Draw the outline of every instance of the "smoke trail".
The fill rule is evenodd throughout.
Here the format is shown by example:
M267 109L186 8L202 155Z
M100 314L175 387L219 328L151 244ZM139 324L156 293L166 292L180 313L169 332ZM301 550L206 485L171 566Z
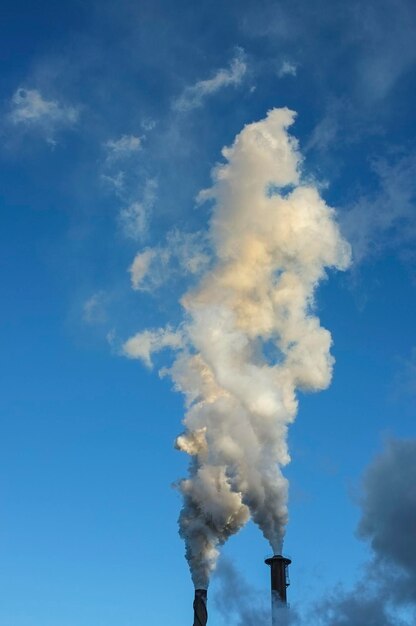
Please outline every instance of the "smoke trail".
M214 595L214 603L224 622L230 626L270 626L270 610L274 611L276 622L281 626L304 626L303 622L295 608L281 605L271 607L269 594L265 594L251 586L236 568L232 561L222 557L215 572L216 584ZM316 626L315 621L307 623Z
M293 421L297 410L296 389L317 390L326 388L330 382L333 359L330 354L331 336L313 313L314 290L328 268L346 269L350 258L349 245L341 238L333 209L327 206L313 185L301 183L301 158L296 141L286 130L294 121L295 113L285 108L271 110L265 119L246 126L231 145L222 152L225 162L213 169L213 187L200 193L200 200L211 199L214 203L210 234L214 257L211 269L205 273L198 286L183 297L184 322L176 333L169 328L140 333L124 344L125 355L150 362L151 353L167 346L177 351L175 360L168 372L177 388L186 397L185 431L176 441L177 447L191 455L189 476L178 484L184 500L179 523L193 580L197 588L207 587L221 545L252 517L276 553L281 551L287 517L287 482L280 469L290 460L286 439L288 425Z

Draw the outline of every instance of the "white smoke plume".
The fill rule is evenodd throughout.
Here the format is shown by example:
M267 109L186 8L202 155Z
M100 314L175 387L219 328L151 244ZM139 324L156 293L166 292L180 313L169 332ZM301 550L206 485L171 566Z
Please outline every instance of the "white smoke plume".
M330 382L333 362L330 352L331 336L314 314L314 293L319 281L325 278L327 268L346 269L350 260L350 248L340 235L333 209L326 205L315 186L302 182L301 159L297 141L286 131L296 118L293 111L284 108L271 110L265 119L245 126L232 145L222 150L225 162L214 167L212 187L200 193L199 199L214 201L209 233L214 259L197 287L185 294L181 301L185 312L183 322L175 335L173 329L146 331L125 343L125 355L151 363L151 353L169 345L177 353L168 374L186 399L185 432L177 438L176 446L191 456L189 476L178 483L184 502L179 522L195 587L207 587L218 556L218 548L251 518L259 527L275 553L281 552L287 517L287 482L280 469L290 461L286 439L288 425L294 420L297 409L296 389L315 391L326 388Z

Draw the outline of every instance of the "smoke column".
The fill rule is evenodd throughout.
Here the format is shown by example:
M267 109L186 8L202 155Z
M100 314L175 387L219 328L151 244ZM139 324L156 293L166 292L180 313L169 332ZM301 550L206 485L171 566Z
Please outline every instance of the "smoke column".
M301 178L301 158L297 142L287 131L296 114L285 108L271 110L265 119L245 126L232 145L222 150L224 161L213 169L211 188L200 193L199 200L212 200L213 208L209 234L213 252L212 265L202 277L197 287L185 294L181 301L185 311L184 320L177 332L169 328L141 332L124 343L124 354L149 362L151 353L168 346L177 352L169 372L175 386L186 397L185 431L177 438L176 447L191 456L189 475L178 484L184 500L179 523L195 588L206 589L222 544L252 517L270 544L274 554L281 553L287 518L287 482L280 469L290 461L287 445L287 429L297 413L296 389L314 391L326 388L330 383L333 361L330 351L331 336L314 314L314 291L328 268L346 269L350 260L350 248L340 235L333 209L327 206L316 187Z

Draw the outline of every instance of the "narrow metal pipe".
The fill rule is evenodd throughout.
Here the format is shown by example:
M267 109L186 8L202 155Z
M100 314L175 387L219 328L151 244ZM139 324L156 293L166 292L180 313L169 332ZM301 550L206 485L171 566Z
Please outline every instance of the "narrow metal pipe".
M193 626L206 626L207 622L207 589L195 589L195 596L193 604L194 612L194 621Z

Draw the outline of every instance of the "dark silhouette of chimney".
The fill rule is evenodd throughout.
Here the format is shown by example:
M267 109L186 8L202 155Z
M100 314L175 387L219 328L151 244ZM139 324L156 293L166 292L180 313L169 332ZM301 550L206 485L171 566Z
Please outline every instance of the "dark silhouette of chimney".
M207 589L195 589L195 596L193 604L194 612L194 621L193 626L206 626L207 622Z
M278 608L287 605L287 588L289 585L288 567L291 562L291 560L281 555L274 555L274 556L266 559L265 563L271 567L271 584L272 606L272 621L273 625L277 624L276 611Z

